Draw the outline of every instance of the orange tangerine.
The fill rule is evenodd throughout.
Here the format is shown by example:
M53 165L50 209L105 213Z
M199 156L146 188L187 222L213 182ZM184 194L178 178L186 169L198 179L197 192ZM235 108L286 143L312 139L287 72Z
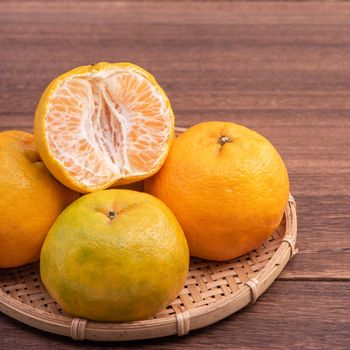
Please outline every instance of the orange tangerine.
M95 65L78 67L60 76L51 82L42 95L35 114L35 136L37 147L44 162L53 175L65 185L80 192L84 193L141 180L155 173L162 165L166 157L173 137L174 115L167 96L151 74L139 67L130 63L110 63L102 62Z

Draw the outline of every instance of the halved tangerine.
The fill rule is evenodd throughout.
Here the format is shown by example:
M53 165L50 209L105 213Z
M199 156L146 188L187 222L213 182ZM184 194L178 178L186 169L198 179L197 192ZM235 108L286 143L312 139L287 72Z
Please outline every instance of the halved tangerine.
M35 120L35 138L40 155L48 168L56 178L70 188L84 193L141 180L154 174L161 166L165 160L173 137L174 115L167 96L151 74L138 66L128 63L111 63L102 62L95 65L78 67L56 78L47 88L43 94L36 111Z

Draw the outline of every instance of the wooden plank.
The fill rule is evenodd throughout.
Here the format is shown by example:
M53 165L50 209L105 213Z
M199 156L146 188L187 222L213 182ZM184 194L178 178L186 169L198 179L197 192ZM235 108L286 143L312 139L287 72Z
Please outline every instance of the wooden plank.
M192 332L190 336L180 338L176 336L148 341L141 341L125 343L106 343L102 345L105 349L125 348L132 349L150 348L155 349L212 349L214 344L217 349L303 349L348 349L350 326L350 291L349 284L345 282L296 282L280 281L274 283L272 287L260 297L256 303L218 323L204 329ZM1 314L0 323L1 334L0 343L3 349L11 350L20 349L32 350L41 349L76 349L82 346L86 349L100 349L101 345L91 342L75 343L60 336L50 335L19 323Z

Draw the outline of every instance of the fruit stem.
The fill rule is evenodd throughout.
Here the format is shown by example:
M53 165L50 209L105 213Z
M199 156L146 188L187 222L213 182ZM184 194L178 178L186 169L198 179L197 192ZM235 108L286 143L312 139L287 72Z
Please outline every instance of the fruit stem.
M113 210L109 210L108 216L110 220L113 220L116 216L116 212Z
M218 143L222 146L226 143L228 143L232 141L232 139L230 137L226 136L221 136L220 138L219 136Z

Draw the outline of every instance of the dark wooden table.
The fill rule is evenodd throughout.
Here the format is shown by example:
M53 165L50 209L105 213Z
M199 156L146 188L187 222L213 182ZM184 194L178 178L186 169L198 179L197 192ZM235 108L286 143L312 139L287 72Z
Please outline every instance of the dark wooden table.
M298 245L300 252L272 286L255 304L210 327L192 332L189 336L125 343L80 343L33 329L0 314L0 349L71 349L116 348L191 349L350 349L350 51L350 3L220 2L147 2L95 1L86 2L70 1L0 2L0 130L13 129L32 131L32 119L40 94L51 79L72 67L98 61L131 61L144 67L155 75L170 97L179 127L207 120L223 120L241 123L256 130L269 138L280 151L289 169L292 192L297 202L299 228Z

